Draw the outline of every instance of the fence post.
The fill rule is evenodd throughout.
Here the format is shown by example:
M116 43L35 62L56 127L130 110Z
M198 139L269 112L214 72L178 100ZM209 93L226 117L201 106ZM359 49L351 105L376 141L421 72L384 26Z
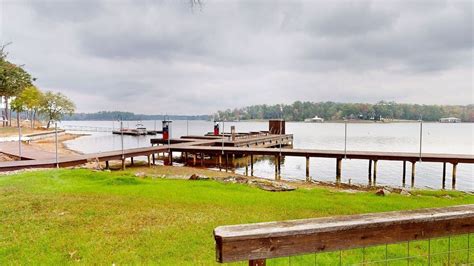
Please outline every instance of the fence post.
M258 259L254 260L249 260L249 266L266 266L266 260L264 259Z

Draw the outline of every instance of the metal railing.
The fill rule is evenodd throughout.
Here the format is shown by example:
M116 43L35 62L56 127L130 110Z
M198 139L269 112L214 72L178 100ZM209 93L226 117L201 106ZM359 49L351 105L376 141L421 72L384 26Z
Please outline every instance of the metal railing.
M452 207L381 213L275 222L227 226L217 227L214 231L216 246L216 261L223 263L248 261L248 265L411 265L474 265L474 205L461 205Z

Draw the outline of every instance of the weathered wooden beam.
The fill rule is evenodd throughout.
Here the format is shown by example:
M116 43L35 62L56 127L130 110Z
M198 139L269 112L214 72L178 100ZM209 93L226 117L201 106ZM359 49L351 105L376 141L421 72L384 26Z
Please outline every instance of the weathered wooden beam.
M147 155L147 159L148 167L151 167L151 155Z
M156 165L156 160L155 155L157 154L153 153L152 156L153 165Z
M133 166L134 164L134 157L130 157L131 163L129 164Z
M126 166L125 165L125 159L124 157L121 161L121 169L124 170L125 170Z
M415 184L415 166L416 162L414 161L412 161L411 177L411 187L413 188Z
M470 233L474 233L474 204L450 207L379 213L286 221L216 227L214 231L216 246L216 257L218 262L230 262L255 260L323 252L366 247L376 245L388 244Z
M168 163L171 167L173 164L173 152L171 151L169 151L168 156Z
M105 163L105 167L106 169L110 169L109 165L109 161L106 161Z

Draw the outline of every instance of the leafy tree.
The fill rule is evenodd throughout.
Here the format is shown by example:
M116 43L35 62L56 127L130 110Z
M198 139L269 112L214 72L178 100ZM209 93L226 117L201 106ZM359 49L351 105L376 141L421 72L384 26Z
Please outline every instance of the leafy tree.
M38 111L41 106L43 94L39 89L34 86L29 86L22 91L12 102L12 110L17 111L17 123L19 123L19 113L27 110L27 115L30 120L30 124L31 128L34 128L34 124L36 119L36 115Z
M24 88L31 85L32 80L31 75L24 70L21 66L18 66L6 60L7 55L5 51L5 46L1 46L0 49L0 97L3 97L5 101L5 117L8 122L9 119L9 99L20 94Z
M52 121L61 121L64 115L72 115L75 109L75 104L68 98L64 95L60 93L54 93L49 91L43 94L40 106L40 111L46 118L47 122L47 128L51 127L50 126Z

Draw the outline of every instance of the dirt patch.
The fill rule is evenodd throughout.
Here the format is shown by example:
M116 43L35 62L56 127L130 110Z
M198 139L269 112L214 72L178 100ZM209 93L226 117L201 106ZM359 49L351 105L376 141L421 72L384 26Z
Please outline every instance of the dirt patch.
M66 133L59 136L58 137L58 141L59 143L58 148L58 152L63 155L77 155L82 154L78 152L70 149L64 144L64 142L78 138L82 136L86 136L88 134L76 134ZM56 147L55 146L55 138L53 135L52 137L48 137L40 140L32 141L28 144L30 145L41 150L47 151L50 152L55 152Z
M5 154L1 153L0 154L0 162L10 161L14 161L14 158L11 157Z

